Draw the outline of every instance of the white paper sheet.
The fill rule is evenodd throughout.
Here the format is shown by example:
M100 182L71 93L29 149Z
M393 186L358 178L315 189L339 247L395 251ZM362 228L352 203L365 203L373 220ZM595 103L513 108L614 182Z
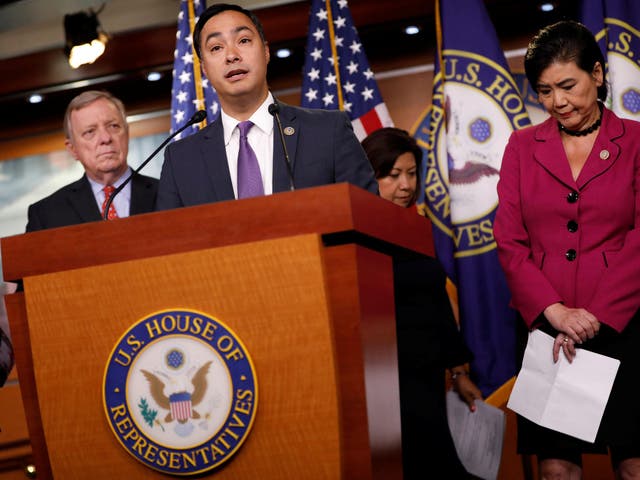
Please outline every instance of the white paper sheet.
M577 354L571 364L561 351L558 363L553 363L552 353L554 338L537 329L530 333L523 360L523 365L514 385L507 407L528 419L540 425L593 443L595 439L613 384L620 362L616 359L577 348Z
M455 391L448 391L446 398L448 423L459 459L468 472L480 478L487 480L496 480L500 466L506 422L504 412L479 400L475 400L476 411L471 413L468 406Z

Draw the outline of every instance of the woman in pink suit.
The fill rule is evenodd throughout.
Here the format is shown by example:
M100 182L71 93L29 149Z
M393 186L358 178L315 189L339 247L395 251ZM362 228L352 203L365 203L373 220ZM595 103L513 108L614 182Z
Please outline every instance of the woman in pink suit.
M640 479L640 411L638 407L640 370L640 241L640 123L621 119L603 105L607 92L604 74L604 58L592 34L578 22L563 21L542 29L530 43L525 58L526 75L551 117L543 123L513 133L505 150L498 186L499 203L494 228L500 260L512 294L512 305L518 310L528 330L540 328L556 337L551 354L556 362L561 354L572 362L578 347L618 358L621 362L595 443L591 444L545 428L519 417L518 449L520 453L537 454L542 478L581 479L581 453L605 451L609 447L614 467L621 479Z

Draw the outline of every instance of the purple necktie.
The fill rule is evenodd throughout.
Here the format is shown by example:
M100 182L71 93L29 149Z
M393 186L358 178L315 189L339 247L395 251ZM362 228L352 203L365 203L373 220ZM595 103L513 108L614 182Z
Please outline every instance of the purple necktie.
M247 136L248 132L254 125L251 121L245 121L238 124L240 135L238 162L238 182L237 186L239 199L264 195L262 180L259 165L255 153L249 144Z

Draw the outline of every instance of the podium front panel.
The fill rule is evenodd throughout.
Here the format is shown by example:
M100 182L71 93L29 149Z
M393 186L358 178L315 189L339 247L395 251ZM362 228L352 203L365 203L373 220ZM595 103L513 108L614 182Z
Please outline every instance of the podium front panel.
M24 280L34 372L43 428L54 478L163 478L167 476L135 460L121 445L108 424L102 400L103 378L107 361L118 340L131 325L157 311L183 308L204 312L229 326L242 341L252 359L256 374L258 397L255 421L246 441L231 459L215 470L215 478L341 478L340 404L336 376L335 355L321 241L318 235L305 235L129 261L29 277Z

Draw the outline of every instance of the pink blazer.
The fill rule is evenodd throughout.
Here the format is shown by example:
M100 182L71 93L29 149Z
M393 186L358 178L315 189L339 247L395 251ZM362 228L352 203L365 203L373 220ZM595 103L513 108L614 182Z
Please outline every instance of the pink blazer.
M605 107L601 126L593 148L577 180L573 179L555 119L551 118L539 125L513 132L504 153L498 186L499 205L496 214L494 229L500 263L505 272L512 296L512 306L518 310L529 327L547 306L562 301L566 306L584 308L596 316L599 321L621 332L640 307L640 123L621 119Z

